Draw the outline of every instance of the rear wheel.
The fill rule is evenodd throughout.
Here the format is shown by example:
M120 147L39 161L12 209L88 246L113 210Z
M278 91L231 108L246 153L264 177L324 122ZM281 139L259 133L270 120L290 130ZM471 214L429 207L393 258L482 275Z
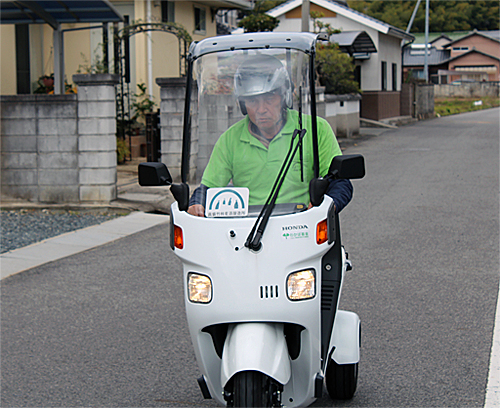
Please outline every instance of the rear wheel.
M358 363L352 364L343 364L341 365L330 359L326 372L325 380L328 393L332 399L338 399L345 400L353 398L356 389L358 372Z
M281 407L280 396L280 391L282 387L277 381L260 372L252 371L238 372L232 379L233 387L231 400L227 406L242 407Z

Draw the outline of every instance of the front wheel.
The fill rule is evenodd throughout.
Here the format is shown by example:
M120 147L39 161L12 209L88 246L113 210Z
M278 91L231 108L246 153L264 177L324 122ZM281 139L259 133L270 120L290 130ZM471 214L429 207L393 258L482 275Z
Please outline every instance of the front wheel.
M326 372L325 379L327 390L331 398L345 400L353 398L357 385L358 367L358 363L350 364L343 364L341 365L330 359Z
M260 372L254 371L245 371L235 374L232 380L232 391L230 401L228 401L228 406L239 407L281 407L281 394L282 386L275 380Z

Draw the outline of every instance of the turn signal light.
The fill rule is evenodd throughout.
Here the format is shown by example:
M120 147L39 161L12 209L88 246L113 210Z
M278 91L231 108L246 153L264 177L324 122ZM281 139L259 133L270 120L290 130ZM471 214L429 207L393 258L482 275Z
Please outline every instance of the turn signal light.
M183 249L183 233L182 228L179 227L174 225L174 244L175 248L179 249Z
M327 219L325 219L317 224L316 237L316 241L318 245L320 245L328 241L328 226Z

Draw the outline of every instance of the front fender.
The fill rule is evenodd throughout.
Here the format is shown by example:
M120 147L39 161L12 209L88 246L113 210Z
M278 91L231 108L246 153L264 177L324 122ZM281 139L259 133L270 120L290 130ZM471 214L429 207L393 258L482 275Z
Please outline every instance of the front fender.
M334 350L330 357L338 364L351 364L359 362L360 356L360 319L356 313L346 311L338 310L336 315L333 329L330 341L329 354L333 348Z
M265 323L241 323L229 327L223 350L221 370L221 384L224 387L234 374L244 371L258 371L267 375L282 384L288 383L291 375L291 368L287 345L284 334L283 328L283 324Z

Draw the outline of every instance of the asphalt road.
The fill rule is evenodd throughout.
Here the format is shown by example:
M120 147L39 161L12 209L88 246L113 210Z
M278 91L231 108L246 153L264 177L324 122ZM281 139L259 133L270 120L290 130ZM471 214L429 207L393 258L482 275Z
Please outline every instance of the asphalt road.
M341 215L343 240L354 266L346 280L341 302L343 308L357 312L362 320L363 338L358 389L352 402L334 402L326 395L313 406L384 407L481 407L484 401L499 276L499 108L426 121L385 133L348 149L345 153L363 153L367 164L367 177L354 182L355 198ZM195 381L199 374L193 354L184 313L180 264L168 247L168 226L158 226L98 248L33 269L2 281L1 294L1 407L64 407L87 406L112 407L215 406L214 401L204 401Z

